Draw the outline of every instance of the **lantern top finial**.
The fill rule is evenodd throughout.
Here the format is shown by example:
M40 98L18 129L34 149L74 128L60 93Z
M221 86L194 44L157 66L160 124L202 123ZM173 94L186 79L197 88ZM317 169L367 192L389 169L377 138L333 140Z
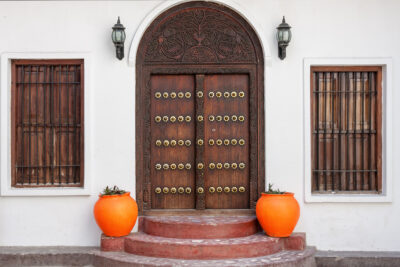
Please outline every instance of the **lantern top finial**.
M285 16L283 16L282 23L277 27L278 31L280 29L290 29L291 27L290 25L286 23L285 18Z

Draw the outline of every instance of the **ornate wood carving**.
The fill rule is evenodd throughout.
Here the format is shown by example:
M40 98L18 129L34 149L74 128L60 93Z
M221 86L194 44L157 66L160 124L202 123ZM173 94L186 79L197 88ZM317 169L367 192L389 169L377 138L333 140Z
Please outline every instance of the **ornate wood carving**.
M145 62L157 62L168 63L172 62L191 63L208 63L255 62L256 59L253 45L248 34L241 25L226 14L215 9L203 8L198 8L194 9L186 9L175 13L170 16L156 25L146 38L149 40L145 55Z

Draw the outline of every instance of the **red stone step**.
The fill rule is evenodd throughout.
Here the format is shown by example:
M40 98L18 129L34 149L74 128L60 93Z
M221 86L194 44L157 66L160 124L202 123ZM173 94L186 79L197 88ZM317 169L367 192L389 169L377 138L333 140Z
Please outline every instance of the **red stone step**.
M142 267L165 266L176 266L207 267L242 267L246 266L269 267L315 267L316 265L314 257L315 252L315 248L311 247L308 247L303 250L299 251L298 250L284 251L275 254L253 258L226 259L212 260L193 260L171 259L151 257L141 256L120 252L104 252L100 251L94 252L93 266L98 267L107 267L111 266L126 267L138 266Z
M165 216L163 217L157 216L140 217L139 230L150 235L173 238L192 239L205 239L228 238L243 237L253 235L259 231L258 223L255 216L172 216Z
M304 239L304 235L294 235L293 238L273 238L268 236L263 233L259 233L249 236L239 238L219 239L188 239L168 238L145 234L147 233L139 232L126 237L124 243L124 250L129 253L142 256L168 258L181 259L223 259L246 258L264 256L280 252L287 247L293 248L301 243L300 249L304 249L305 245ZM299 243L299 240L304 241Z

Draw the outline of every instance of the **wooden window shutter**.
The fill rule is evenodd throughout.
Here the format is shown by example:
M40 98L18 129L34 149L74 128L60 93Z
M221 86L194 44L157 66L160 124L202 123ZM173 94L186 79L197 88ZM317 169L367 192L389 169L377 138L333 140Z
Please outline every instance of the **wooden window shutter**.
M36 187L83 186L84 157L83 130L83 102L83 60L12 60L11 133L12 187Z
M311 67L311 110L312 152L312 193L330 193L334 192L343 193L381 193L382 189L382 92L381 84L382 73L381 67Z

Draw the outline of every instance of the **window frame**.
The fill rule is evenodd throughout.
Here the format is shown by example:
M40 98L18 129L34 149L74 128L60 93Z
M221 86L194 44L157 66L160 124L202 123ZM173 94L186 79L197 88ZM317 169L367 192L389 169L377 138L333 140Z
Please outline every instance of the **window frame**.
M89 155L91 143L87 141L94 138L89 138L91 125L90 112L89 114L90 106L90 53L5 53L1 55L1 67L0 71L1 83L0 107L1 135L1 148L0 153L1 173L0 180L1 178L0 196L58 196L91 195L92 187L91 177L92 169L91 157ZM82 171L84 179L82 185L65 186L37 187L32 186L24 187L16 187L12 186L12 177L11 172L12 160L11 156L12 140L11 135L13 130L11 116L12 116L11 107L12 83L11 79L12 75L12 61L28 62L34 60L50 61L59 60L69 62L83 61L82 65L83 71L81 80L83 91L82 100L81 104L82 108L83 121L81 123L84 130L81 135L81 140L84 140L83 147L84 152L83 157L84 167Z
M303 66L304 70L303 101L303 114L304 118L303 122L304 144L303 148L304 162L304 188L305 202L391 202L392 200L392 138L392 106L391 101L392 97L392 59L388 58L352 58L346 59L337 58L333 59L325 58L305 58ZM382 193L362 192L358 191L357 194L344 192L336 193L312 193L311 156L311 96L312 68L317 67L322 71L325 67L330 70L341 68L349 69L349 67L361 67L364 69L382 67L382 80L381 78L382 100L381 104L382 110L381 136L382 148L381 152L382 158Z
M80 187L84 186L84 137L84 90L85 92L84 83L84 61L81 59L44 59L46 60L38 59L13 59L11 62L11 169L11 184L13 188L53 187ZM61 66L80 65L80 75L81 79L79 84L80 88L80 120L79 151L80 164L79 171L79 183L67 185L56 183L49 185L37 185L33 183L25 185L26 184L17 184L17 180L15 166L17 163L16 157L18 156L16 130L17 119L15 116L18 108L17 103L20 104L16 96L17 91L16 81L12 80L17 78L17 67L22 65L27 66L36 66L57 65ZM58 154L55 150L53 154ZM57 152L61 154L61 151ZM60 154L58 157L62 157Z

